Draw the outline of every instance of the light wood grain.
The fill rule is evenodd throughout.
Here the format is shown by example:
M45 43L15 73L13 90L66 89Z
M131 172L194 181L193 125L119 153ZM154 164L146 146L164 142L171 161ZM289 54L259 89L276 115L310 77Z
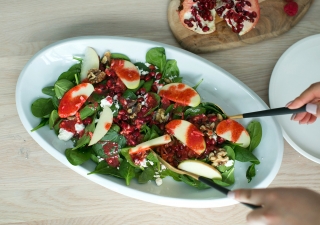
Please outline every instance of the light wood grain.
M299 0L295 1L299 4L299 9L297 15L293 17L291 17L285 14L283 9L286 2L277 0L267 0L259 1L261 15L258 24L249 32L241 36L233 32L228 26L225 21L220 22L221 19L217 20L216 31L209 34L199 34L187 29L181 23L177 11L180 1L181 0L171 0L168 9L168 18L170 29L180 45L185 49L195 53L201 53L210 52L228 49L252 44L267 40L280 35L286 32L296 25L301 20L312 4L313 0Z
M66 38L85 35L113 35L142 38L180 47L169 27L167 19L167 10L170 1L149 0L129 1L125 0L109 1L60 0L52 1L31 0L19 1L10 1L0 0L0 80L0 141L1 145L0 166L0 224L58 224L189 224L199 224L238 225L246 223L246 215L250 210L240 205L209 209L174 208L144 202L115 193L90 181L74 172L56 160L38 145L29 135L20 122L15 105L15 88L19 74L26 63L34 54L47 45ZM291 29L281 36L248 46L199 55L218 65L238 78L254 91L268 104L268 86L273 67L283 52L294 43L303 38L320 32L320 1L315 1L304 17ZM304 186L320 192L320 166L303 157L285 142L283 160L279 173L270 186Z

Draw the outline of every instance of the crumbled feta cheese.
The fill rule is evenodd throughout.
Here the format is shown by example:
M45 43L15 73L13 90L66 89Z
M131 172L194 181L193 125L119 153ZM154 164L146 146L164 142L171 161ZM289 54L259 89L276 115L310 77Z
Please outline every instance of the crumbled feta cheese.
M105 106L111 107L109 106L112 106L113 102L113 100L111 96L107 96L107 97L101 100L100 105L103 109Z
M227 167L229 167L233 165L234 164L234 160L228 160L226 164L224 165Z
M76 123L75 125L75 129L77 133L80 133L83 129L84 131L85 126L82 124L80 124Z
M155 164L153 162L148 160L147 162L150 163L151 167L152 166Z
M155 181L158 186L162 185L162 179L160 178L156 178L156 180Z
M145 64L148 68L150 65L152 65L146 62Z
M146 71L141 71L140 75L141 74L142 75L146 75L150 72Z
M59 131L58 139L59 137L59 139L64 141L68 141L72 138L74 134L73 133L66 130L62 128L60 128Z
M139 165L143 167L147 167L147 161L148 160L144 159L143 160L139 162Z

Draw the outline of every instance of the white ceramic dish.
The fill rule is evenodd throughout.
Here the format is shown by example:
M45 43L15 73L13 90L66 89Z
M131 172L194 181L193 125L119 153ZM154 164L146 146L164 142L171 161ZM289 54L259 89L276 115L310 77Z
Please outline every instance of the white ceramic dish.
M272 73L269 89L270 106L273 108L286 106L284 105L298 96L313 83L320 81L319 70L320 72L320 35L318 34L302 39L290 47L279 59ZM320 122L318 119L314 124L308 125L300 125L296 122L290 120L291 115L285 115L276 117L282 128L284 137L286 140L294 149L307 158L315 162L320 163L320 140L319 136L320 126Z
M43 95L40 89L54 83L61 72L65 71L74 63L73 56L81 56L87 46L93 47L101 56L107 49L112 52L123 53L130 57L132 61L140 61L145 62L145 54L150 48L160 46L165 47L167 59L176 59L181 73L186 83L196 84L201 78L205 78L199 89L200 94L204 100L214 102L222 107L228 115L266 109L266 105L256 94L237 79L227 72L210 62L184 50L159 43L131 38L94 36L96 37L81 37L64 40L46 47L35 55L27 64L21 73L17 83L16 92L16 104L21 121L28 132L40 146L62 163L88 179L118 193L145 201L164 205L180 207L201 208L217 207L237 204L234 200L229 199L213 189L201 190L190 187L183 183L177 182L170 178L165 178L162 185L158 187L153 181L143 185L133 181L128 187L123 180L108 176L98 175L87 175L95 166L93 162L88 162L81 166L76 167L71 165L64 156L64 150L70 143L65 143L59 140L54 133L46 127L34 132L30 132L40 121L31 114L30 107L33 101ZM249 164L236 162L236 183L229 188L249 188L266 187L272 182L278 171L282 160L283 150L283 141L280 127L272 117L257 119L261 122L263 129L263 138L261 144L255 151L256 156L261 160L261 164L257 166L257 174L251 183L247 183L245 172ZM246 119L241 121L245 126L251 119Z

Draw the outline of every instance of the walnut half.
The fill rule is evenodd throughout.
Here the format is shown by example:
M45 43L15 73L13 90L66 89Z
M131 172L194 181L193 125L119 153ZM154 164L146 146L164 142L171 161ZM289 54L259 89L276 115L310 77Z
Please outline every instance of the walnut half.
M226 150L225 152L222 148L220 151L216 153L212 152L209 155L209 159L212 163L212 165L216 167L222 165L226 164L229 160L229 157L227 155Z
M102 81L103 81L106 76L105 72L102 71L98 69L90 69L88 72L87 77L90 83L98 83Z

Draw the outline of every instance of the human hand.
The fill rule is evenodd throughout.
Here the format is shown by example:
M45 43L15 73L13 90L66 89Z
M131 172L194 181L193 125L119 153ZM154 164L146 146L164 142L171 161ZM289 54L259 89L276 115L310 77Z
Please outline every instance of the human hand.
M320 117L320 82L318 82L313 84L308 88L298 97L291 102L287 104L287 107L291 109L295 109L300 107L308 103L312 103L317 105L318 106L315 113L313 114L306 112L302 113L294 114L291 119L295 121L299 121L300 124L310 124L316 121L317 117Z
M228 196L238 201L262 206L262 208L256 209L250 212L247 216L248 225L311 225L320 224L320 195L317 193L308 189L300 188L270 188L268 189L241 189L229 192Z

